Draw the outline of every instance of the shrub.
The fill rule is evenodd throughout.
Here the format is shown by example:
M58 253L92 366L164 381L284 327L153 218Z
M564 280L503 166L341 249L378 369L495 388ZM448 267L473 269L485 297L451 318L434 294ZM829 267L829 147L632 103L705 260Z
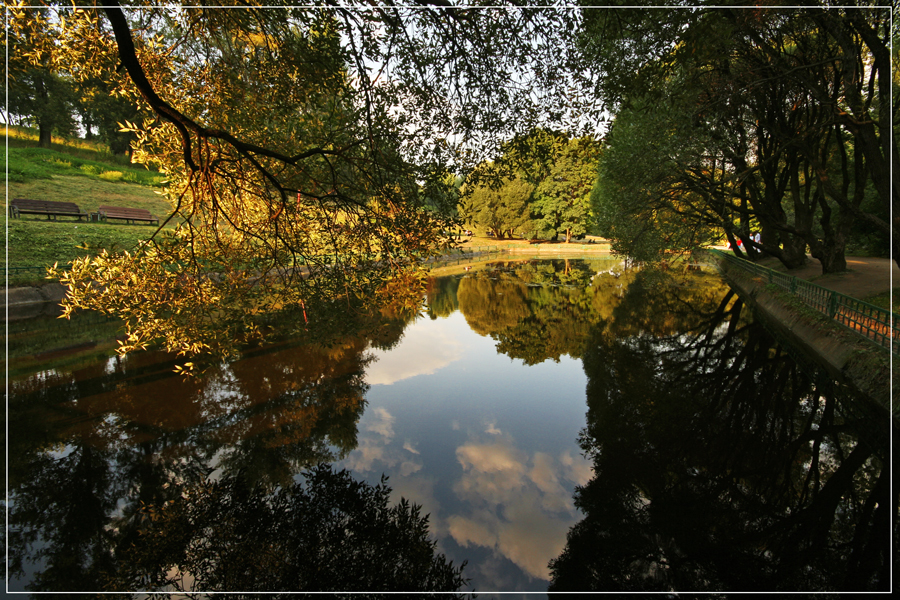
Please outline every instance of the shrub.
M120 171L105 171L99 174L99 176L102 179L109 181L121 181L124 174Z

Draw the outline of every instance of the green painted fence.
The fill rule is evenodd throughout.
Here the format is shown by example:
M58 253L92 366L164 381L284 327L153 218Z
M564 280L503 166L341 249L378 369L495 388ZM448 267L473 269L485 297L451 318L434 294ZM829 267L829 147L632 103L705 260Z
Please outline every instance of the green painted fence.
M896 354L900 354L900 333L892 312L868 303L787 274L770 269L719 250L710 249L706 251L715 258L714 263L721 270L720 261L724 261L753 275L762 279L765 283L773 285L800 299L803 303L832 318L841 324L873 341L880 346Z

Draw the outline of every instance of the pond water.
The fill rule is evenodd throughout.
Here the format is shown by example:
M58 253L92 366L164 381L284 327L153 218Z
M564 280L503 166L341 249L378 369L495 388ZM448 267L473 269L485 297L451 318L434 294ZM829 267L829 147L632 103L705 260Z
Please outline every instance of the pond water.
M286 590L286 581L338 581L336 590L394 576L389 568L365 575L354 567L397 552L404 534L387 523L393 513L373 509L371 493L386 475L390 506L407 499L429 515L426 532L438 552L469 580L462 589L477 592L571 590L771 591L888 590L896 509L890 486L890 419L825 379L802 369L717 276L707 273L675 274L625 269L620 260L499 260L432 279L418 316L378 318L336 340L285 339L186 380L173 372L175 357L153 351L115 356L116 324L87 314L71 322L35 319L9 323L7 454L8 458L10 590ZM299 489L308 479L323 482L319 496L279 495L279 490ZM411 577L427 560L404 563L400 577ZM309 469L326 462L332 470L314 477ZM360 518L340 521L337 507ZM296 565L316 563L317 575Z

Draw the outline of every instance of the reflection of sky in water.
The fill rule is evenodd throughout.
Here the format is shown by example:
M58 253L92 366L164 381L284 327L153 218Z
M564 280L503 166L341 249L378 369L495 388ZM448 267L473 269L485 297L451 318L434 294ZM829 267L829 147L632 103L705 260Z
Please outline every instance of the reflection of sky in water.
M478 591L546 591L549 575L547 563L562 551L569 528L580 518L572 502L573 486L587 482L592 472L589 462L581 456L575 439L585 423L585 376L579 361L566 357L529 367L495 351L495 341L472 332L458 311L446 319L422 319L408 327L399 345L390 352L374 351L377 360L367 368L368 406L360 424L359 445L342 464L373 483L386 472L396 502L402 496L422 505L424 512L430 513L431 532L438 538L438 548L457 564L468 558L464 574Z

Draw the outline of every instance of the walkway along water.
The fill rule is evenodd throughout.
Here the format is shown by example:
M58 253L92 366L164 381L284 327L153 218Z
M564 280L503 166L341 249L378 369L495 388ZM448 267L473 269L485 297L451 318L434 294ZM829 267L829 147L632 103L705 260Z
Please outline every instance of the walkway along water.
M716 250L707 250L709 259L743 299L754 307L769 329L777 336L788 341L800 356L802 363L813 363L824 370L828 376L872 401L878 409L891 413L894 419L900 421L891 404L891 355L896 356L900 347L897 328L892 313L853 298Z

